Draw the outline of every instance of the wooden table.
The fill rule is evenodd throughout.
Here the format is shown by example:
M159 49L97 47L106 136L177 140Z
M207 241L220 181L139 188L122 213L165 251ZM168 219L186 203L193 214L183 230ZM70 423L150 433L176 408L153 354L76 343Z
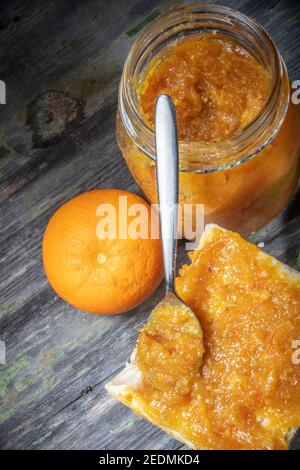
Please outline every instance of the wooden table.
M142 306L123 316L96 316L77 311L55 295L45 277L41 261L41 241L47 221L60 205L78 193L94 188L115 187L137 192L137 188L122 158L115 139L115 119L118 85L124 59L139 30L156 16L186 2L166 0L126 0L114 1L88 0L79 2L42 0L38 2L12 0L1 4L0 33L0 53L1 75L7 86L7 105L0 105L0 167L1 181L0 198L1 286L0 337L6 344L7 364L0 366L0 448L37 449L166 449L181 448L180 444L133 414L106 394L104 383L122 368L135 343L137 331L151 309L163 295L162 287ZM300 79L300 4L287 0L268 2L244 0L220 1L253 17L267 28L283 55L288 67L291 79ZM295 267L299 266L300 192L282 214L252 237L255 242L265 242L265 250Z

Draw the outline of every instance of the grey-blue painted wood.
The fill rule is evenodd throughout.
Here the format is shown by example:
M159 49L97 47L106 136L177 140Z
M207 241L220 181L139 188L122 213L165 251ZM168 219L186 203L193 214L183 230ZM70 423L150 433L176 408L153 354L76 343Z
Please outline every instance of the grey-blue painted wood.
M0 261L0 339L6 342L8 364L0 366L0 447L4 449L139 449L170 449L180 447L178 443L136 416L106 394L103 384L122 367L134 345L137 331L151 309L163 296L162 287L142 306L123 316L96 316L77 311L55 295L46 280L41 263L41 240L48 219L61 204L80 192L93 188L116 187L139 192L120 154L115 139L115 119L118 85L124 59L135 37L134 32L145 18L173 8L186 2L166 0L74 1L34 1L12 0L1 3L0 30L0 78L7 84L7 105L0 105ZM292 79L299 79L300 51L300 5L292 1L227 0L222 2L254 17L267 28L283 55ZM265 228L252 237L255 242L264 241L266 250L296 268L299 248L300 213L299 192L284 212Z

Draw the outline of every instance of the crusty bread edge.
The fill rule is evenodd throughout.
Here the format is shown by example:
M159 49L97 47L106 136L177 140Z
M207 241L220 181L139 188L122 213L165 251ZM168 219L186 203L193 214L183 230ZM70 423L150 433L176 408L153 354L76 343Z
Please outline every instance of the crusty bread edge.
M194 445L178 432L163 426L157 424L134 397L132 393L132 389L138 389L141 382L141 373L135 361L136 348L131 355L130 362L125 365L124 369L105 385L106 390L114 397L127 406L133 411L156 426L163 430L168 434L192 449L195 449ZM284 274L300 280L300 273L284 264L270 255L262 251L260 251L262 257L271 260L273 264L278 266L279 270ZM212 237L213 231L216 228L223 231L227 230L215 224L207 224L204 230L196 250L200 250L209 242ZM297 431L297 429L290 429L287 434L286 438L288 443L291 442Z

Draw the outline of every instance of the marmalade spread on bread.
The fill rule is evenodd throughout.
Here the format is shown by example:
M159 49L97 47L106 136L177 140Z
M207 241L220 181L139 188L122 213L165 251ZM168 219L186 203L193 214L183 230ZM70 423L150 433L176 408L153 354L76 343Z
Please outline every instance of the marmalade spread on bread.
M216 39L206 36L195 35L185 38L166 48L151 61L144 79L138 88L142 110L147 120L153 125L155 103L158 95L162 93L167 94L172 97L176 109L179 139L191 141L208 141L225 138L237 131L245 128L260 112L267 100L270 90L270 80L268 71L257 59L236 42L226 39Z
M300 280L291 276L285 268L263 254L256 246L245 241L237 234L214 228L209 235L209 239L202 248L190 254L192 263L183 267L176 283L178 293L183 300L197 315L203 331L203 342L190 331L181 330L182 314L172 319L166 310L156 314L155 322L144 327L139 334L136 361L142 373L141 386L131 391L151 421L160 426L176 432L196 449L286 449L289 430L300 426L300 366L292 363L293 343L300 338Z

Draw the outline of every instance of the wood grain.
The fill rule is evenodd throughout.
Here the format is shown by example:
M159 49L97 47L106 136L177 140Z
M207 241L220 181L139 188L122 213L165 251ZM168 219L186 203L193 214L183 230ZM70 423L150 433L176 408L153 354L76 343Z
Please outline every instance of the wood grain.
M144 0L116 1L46 1L34 2L15 0L1 3L0 32L0 77L7 84L7 105L0 105L0 166L0 270L0 339L6 342L7 366L0 365L0 448L7 449L168 449L181 447L178 443L139 418L107 395L102 385L122 368L134 345L137 331L151 309L163 295L162 287L139 308L124 316L111 317L90 315L73 309L54 294L46 280L41 263L41 244L43 232L49 218L61 204L80 192L97 187L116 187L139 192L122 158L115 139L115 117L118 85L124 59L135 37L134 32L153 11L163 12L189 2ZM270 32L286 61L291 79L296 79L300 62L299 6L296 2L285 0L271 2L232 0L221 2L254 17ZM251 238L256 242L264 241L266 250L294 267L299 267L300 191L280 216ZM72 100L76 113L64 126L56 128L37 121L35 106L51 106L52 91L60 93L57 100ZM186 256L181 250L180 260ZM293 447L300 447L300 440Z

